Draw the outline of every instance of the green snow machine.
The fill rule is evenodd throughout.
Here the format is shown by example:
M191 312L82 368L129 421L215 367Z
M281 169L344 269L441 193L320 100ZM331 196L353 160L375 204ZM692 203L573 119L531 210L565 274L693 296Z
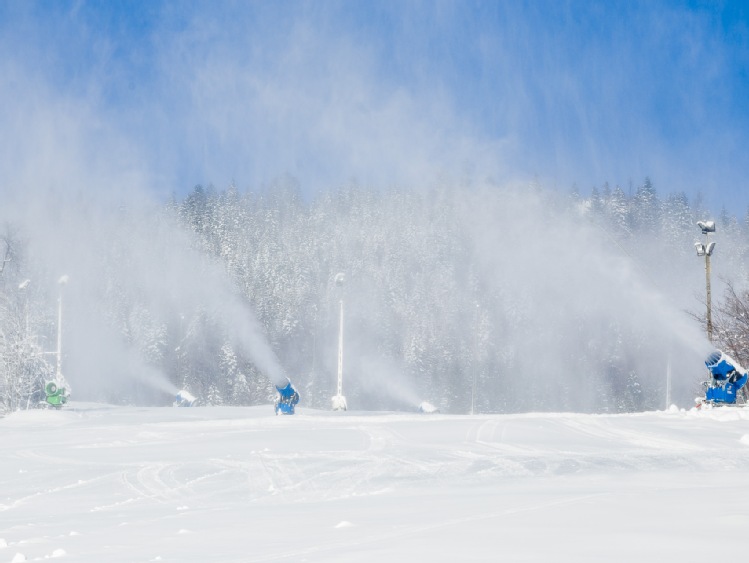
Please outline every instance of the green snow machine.
M46 395L45 400L48 405L56 409L60 409L63 405L67 403L68 396L65 388L60 386L54 381L51 381L45 384L45 393Z

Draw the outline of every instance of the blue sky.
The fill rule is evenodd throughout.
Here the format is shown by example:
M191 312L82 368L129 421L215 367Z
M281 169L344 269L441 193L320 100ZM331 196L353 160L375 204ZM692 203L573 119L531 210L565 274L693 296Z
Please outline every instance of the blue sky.
M583 194L607 181L629 191L649 175L660 194L684 190L692 199L699 191L714 211L725 205L742 217L749 205L749 13L745 2L470 2L248 2L119 2L115 1L39 2L10 0L0 4L0 70L6 79L0 86L0 160L6 183L21 185L58 184L71 189L126 190L136 185L159 195L182 194L198 183L254 189L288 173L296 177L307 194L355 179L370 186L430 185L442 178L528 182L537 177L544 185L568 191L575 183Z

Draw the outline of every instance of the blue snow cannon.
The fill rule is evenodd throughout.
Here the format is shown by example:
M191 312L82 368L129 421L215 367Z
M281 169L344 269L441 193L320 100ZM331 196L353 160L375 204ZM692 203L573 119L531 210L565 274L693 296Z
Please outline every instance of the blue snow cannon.
M282 387L276 386L278 393L275 405L275 411L276 415L291 415L295 414L295 406L299 401L299 395L289 380L287 378L287 384Z
M719 350L715 350L706 358L705 363L711 375L710 381L706 382L705 402L718 405L735 405L738 391L746 384L749 377L749 373L745 370L732 358Z

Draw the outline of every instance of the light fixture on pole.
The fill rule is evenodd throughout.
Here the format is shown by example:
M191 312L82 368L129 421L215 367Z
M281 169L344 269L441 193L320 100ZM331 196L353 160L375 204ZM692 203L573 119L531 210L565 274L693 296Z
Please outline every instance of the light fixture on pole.
M706 323L707 335L710 342L713 340L713 329L711 311L711 273L710 258L714 250L716 242L709 242L709 235L716 232L715 221L698 221L696 226L700 227L702 234L705 235L705 242L696 242L695 246L698 257L704 256L705 260L706 284Z
M343 331L344 311L342 289L339 304L339 327L338 350L337 390L336 394L332 399L332 410L347 410L347 406L346 399L342 392L343 364ZM334 282L337 287L342 288L345 283L345 274L340 272L334 277Z

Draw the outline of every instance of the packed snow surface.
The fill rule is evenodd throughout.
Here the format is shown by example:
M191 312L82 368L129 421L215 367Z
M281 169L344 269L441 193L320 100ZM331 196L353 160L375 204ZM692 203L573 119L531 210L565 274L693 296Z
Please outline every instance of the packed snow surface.
M749 410L670 411L625 415L542 414L464 416L310 411L301 408L294 417L276 417L271 406L251 408L143 408L73 403L61 411L25 411L0 420L0 561L68 560L85 562L144 561L308 561L313 562L390 561L729 561L746 552L749 514Z

